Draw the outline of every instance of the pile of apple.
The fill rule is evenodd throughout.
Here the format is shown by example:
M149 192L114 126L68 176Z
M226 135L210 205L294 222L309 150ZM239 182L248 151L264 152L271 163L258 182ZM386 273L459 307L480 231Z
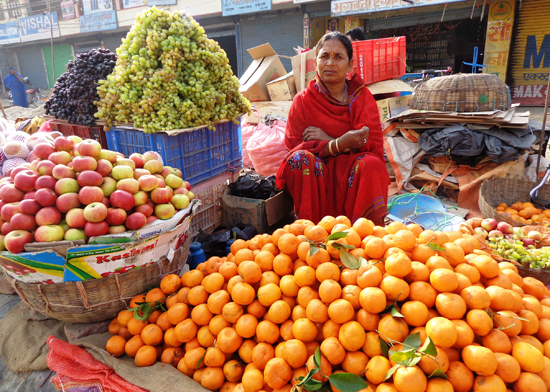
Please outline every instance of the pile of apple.
M90 237L136 230L158 219L166 220L174 216L177 210L185 209L195 196L191 191L191 184L183 179L181 170L164 166L157 152L135 153L128 158L117 152L102 149L98 142L73 136L54 138L54 143L39 143L33 149L36 160L11 169L0 182L0 250L7 250L13 253L23 252L25 244L32 242L44 242L86 240Z
M513 227L508 223L503 221L499 222L492 218L487 218L483 219L479 218L468 219L468 223L474 228L474 233L483 236L483 238L507 238L521 241L525 247L532 246L536 246L542 239L542 234L536 230L529 231L527 235L525 235L523 230L519 227Z

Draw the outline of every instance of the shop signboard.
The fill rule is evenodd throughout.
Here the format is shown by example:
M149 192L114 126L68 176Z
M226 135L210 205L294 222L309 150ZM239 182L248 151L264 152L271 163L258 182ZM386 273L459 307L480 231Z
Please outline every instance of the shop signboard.
M467 0L416 0L412 2L401 0L331 0L331 16L342 16L367 13L373 12L393 10L422 6L427 6L431 5L452 3Z
M65 20L73 19L76 18L74 1L72 0L68 0L70 1L63 1L60 3L62 15L62 19Z
M89 14L109 11L114 11L113 0L83 0L83 6L84 14L87 15Z
M2 45L20 42L20 39L17 26L17 22L11 22L7 23L0 24L0 45Z
M511 42L514 17L515 0L501 0L490 4L488 17L485 50L484 54L486 67L483 68L483 72L497 75L505 82Z
M221 0L222 6L222 16L229 16L271 10L271 0Z
M117 22L116 11L106 11L96 12L89 14L82 15L79 20L81 33L98 31L111 30L117 28Z
M144 6L144 0L123 0L123 8L126 9L133 8L141 6Z
M145 0L148 6L156 6L171 5L175 5L177 4L177 0Z
M513 102L529 106L543 106L545 101L550 68L550 23L550 10L546 0L534 0L530 2L524 2L518 13L516 27L514 34L514 46L510 53L510 65L513 82L512 97Z
M17 19L17 23L21 40L21 42L26 42L44 39L50 39L52 32L54 38L60 37L57 13L55 10L51 15L52 23L50 21L50 14L48 13L30 16Z

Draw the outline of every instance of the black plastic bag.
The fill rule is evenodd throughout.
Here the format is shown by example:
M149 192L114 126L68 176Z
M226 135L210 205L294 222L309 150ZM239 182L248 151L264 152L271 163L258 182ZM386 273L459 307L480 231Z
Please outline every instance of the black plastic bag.
M275 184L275 176L265 177L258 173L253 171L243 171L238 179L233 183L229 184L229 193L234 196L265 200L270 198L279 192Z

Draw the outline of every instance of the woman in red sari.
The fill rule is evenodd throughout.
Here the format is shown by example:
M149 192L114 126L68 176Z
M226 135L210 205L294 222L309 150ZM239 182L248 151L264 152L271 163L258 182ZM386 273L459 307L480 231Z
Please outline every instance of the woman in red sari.
M378 225L382 225L387 212L388 189L390 182L384 159L382 131L378 108L372 94L366 89L360 76L354 75L350 80L346 80L346 75L352 68L352 44L346 36L337 31L325 35L319 42L316 62L317 78L310 82L307 88L296 95L290 109L285 136L285 143L290 152L278 171L277 186L281 189L288 189L293 198L297 217L318 223L325 215L337 216L345 214L352 222L362 217L369 219Z

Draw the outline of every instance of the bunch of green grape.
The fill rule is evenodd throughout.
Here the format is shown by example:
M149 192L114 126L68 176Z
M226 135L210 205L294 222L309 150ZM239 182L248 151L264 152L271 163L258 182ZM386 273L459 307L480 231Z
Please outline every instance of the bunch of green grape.
M498 237L496 238L489 238L488 243L489 245L495 253L509 260L513 260L522 263L528 263L531 268L545 268L550 266L550 247L537 248L532 245L526 247L521 241L509 238Z
M251 103L239 93L239 79L234 76L225 52L216 41L207 38L204 29L190 16L180 11L161 10L153 7L137 15L134 25L117 50L118 59L113 72L104 80L100 81L98 89L100 100L94 103L99 107L96 117L106 122L107 127L121 123L131 123L149 133L164 130L192 128L197 126L208 125L212 128L212 124L224 120L238 121L239 114L250 112Z

